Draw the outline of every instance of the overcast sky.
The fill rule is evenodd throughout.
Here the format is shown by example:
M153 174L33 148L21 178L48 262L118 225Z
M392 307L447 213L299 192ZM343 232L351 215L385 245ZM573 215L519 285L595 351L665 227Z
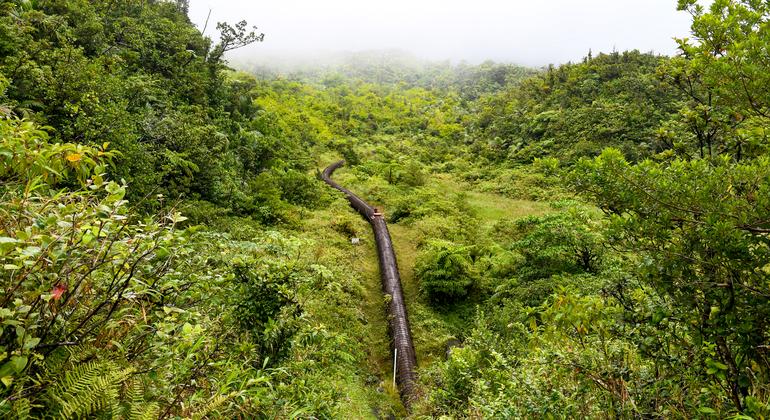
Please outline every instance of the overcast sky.
M676 11L676 0L396 0L378 1L356 0L191 0L190 17L201 29L210 8L212 12L207 34L215 38L216 21L227 21L233 23L244 19L266 34L264 43L251 46L238 53L255 59L277 55L298 56L325 52L356 51L378 49L400 49L426 59L480 62L489 59L534 66L580 60L591 48L594 52L633 49L671 55L675 53L675 43L671 38L688 36L690 19L689 14Z

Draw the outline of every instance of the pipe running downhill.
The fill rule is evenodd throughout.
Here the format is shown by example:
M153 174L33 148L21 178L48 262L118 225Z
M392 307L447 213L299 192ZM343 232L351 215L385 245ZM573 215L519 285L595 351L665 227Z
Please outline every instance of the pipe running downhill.
M326 183L345 194L352 207L356 210L369 222L372 227L377 247L383 292L389 296L386 310L391 341L391 355L395 355L396 382L403 402L408 411L411 404L415 399L416 369L417 362L401 285L397 262L391 238L382 214L363 200L331 179L333 172L345 164L343 159L325 168L321 176Z

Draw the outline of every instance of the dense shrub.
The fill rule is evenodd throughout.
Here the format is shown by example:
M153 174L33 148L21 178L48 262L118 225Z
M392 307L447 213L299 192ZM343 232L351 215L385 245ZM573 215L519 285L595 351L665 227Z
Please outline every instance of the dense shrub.
M434 240L422 248L415 265L415 276L420 283L421 288L432 301L439 303L452 302L467 295L474 283L475 277L469 248L446 241Z

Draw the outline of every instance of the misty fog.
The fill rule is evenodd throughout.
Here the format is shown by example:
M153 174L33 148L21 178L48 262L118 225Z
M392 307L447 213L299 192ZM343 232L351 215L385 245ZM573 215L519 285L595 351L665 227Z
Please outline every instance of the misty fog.
M291 0L263 2L236 0L190 0L190 19L202 29L211 10L206 35L216 38L216 22L225 21L233 23L244 19L266 34L265 42L255 44L236 52L231 58L253 61L283 59L308 59L334 53L374 50L400 50L424 59L478 62L490 60L534 66L580 60L590 49L594 52L635 49L669 55L676 53L674 38L688 35L690 18L686 13L676 11L676 0L592 0L510 1L488 0L469 1L447 0L425 0L419 1L393 0L386 2L343 0L318 1L306 0Z

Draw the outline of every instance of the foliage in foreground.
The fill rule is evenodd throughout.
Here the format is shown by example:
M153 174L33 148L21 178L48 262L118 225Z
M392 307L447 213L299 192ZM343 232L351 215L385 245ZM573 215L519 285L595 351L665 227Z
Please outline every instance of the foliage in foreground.
M245 414L283 417L310 414L331 416L339 409L342 387L356 379L347 375L360 369L361 347L352 335L329 330L305 311L311 289L316 303L328 298L356 302L352 296L336 296L340 289L323 289L335 283L336 273L304 258L309 241L266 231L248 242L193 227L177 229L186 220L177 211L146 218L131 211L125 198L126 187L107 179L105 171L114 152L70 144L50 144L46 133L30 122L0 119L2 171L0 177L0 285L1 350L0 369L2 415L19 418L48 416L114 418L233 416ZM340 309L339 316L354 316ZM307 388L307 380L318 385Z

